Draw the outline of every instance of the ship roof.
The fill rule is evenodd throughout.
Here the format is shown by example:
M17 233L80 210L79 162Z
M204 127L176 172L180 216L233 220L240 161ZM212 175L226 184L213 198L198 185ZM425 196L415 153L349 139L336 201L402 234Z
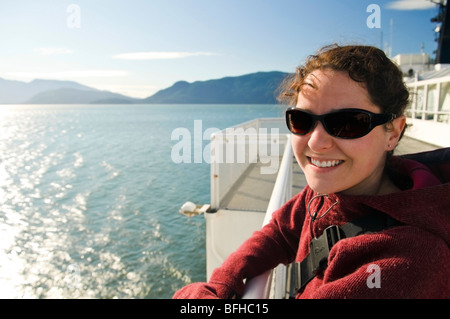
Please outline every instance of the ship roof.
M450 67L446 67L439 70L434 70L428 71L418 74L418 76L417 80L420 81L436 79L447 77L450 77ZM406 82L407 83L415 82L416 79L414 77L407 79Z

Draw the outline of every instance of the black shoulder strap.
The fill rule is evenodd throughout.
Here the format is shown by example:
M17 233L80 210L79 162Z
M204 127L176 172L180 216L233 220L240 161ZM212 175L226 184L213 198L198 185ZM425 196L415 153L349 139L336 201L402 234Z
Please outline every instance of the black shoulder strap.
M414 154L408 154L399 156L399 157L414 160L419 162L425 165L444 183L450 182L450 147L442 148L430 151L423 152Z
M385 214L372 214L340 226L333 225L325 229L321 236L314 238L310 243L310 253L302 262L293 262L291 270L291 278L293 278L291 297L293 297L310 281L321 271L325 270L327 266L329 252L334 245L340 240L344 238L354 237L363 234L378 232L384 229L400 225L400 222Z

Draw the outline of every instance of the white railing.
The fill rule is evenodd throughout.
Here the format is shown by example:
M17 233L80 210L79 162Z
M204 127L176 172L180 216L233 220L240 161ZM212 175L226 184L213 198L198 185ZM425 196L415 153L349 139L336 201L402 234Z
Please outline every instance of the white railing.
M215 133L211 135L211 178L210 182L211 188L211 209L214 210L221 208L220 204L222 200L243 174L252 164L256 163L262 159L261 153L265 153L266 157L274 154L268 154L268 150L261 151L262 146L266 147L272 143L281 145L287 129L283 118L259 118ZM279 156L278 149L275 156Z
M269 297L276 298L283 298L286 290L285 273L286 269L284 265L279 265L276 269L268 271L247 281L243 299L268 299ZM285 148L277 177L267 209L264 221L263 226L270 222L273 212L282 206L286 201L292 197L292 163L293 153L291 145L291 135L289 134Z
M261 228L273 186L275 182L289 132L286 126L284 118L259 118L212 134L210 146L211 156L210 166L211 170L211 206L210 213L205 214L206 222L206 237L207 279L212 273L213 269L220 266L227 256L234 251L256 230ZM261 193L258 187L258 181L263 181ZM246 202L245 198L249 198L250 202ZM248 186L241 187L244 183ZM268 187L272 182L272 188Z

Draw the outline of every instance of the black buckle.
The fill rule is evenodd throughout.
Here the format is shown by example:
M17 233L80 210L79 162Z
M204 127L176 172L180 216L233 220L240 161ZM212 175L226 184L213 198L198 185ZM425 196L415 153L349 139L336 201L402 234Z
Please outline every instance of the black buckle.
M329 253L331 249L340 239L345 238L345 236L339 227L335 225L332 225L325 229L321 236L312 240L310 244L310 254L301 262L295 262L292 268L294 280L293 283L294 292L291 291L291 296L295 297L296 294L310 281L321 271L325 270L327 266Z
M329 227L325 229L321 236L313 239L310 243L310 253L300 262L294 262L292 266L292 271L291 276L294 277L293 284L291 279L290 295L294 298L301 289L321 271L325 270L328 265L328 257L331 249L341 239L353 237L366 233L379 231L386 228L401 225L401 223L393 219L389 216L382 218L378 215L370 215L345 224L340 227L335 225Z
M325 229L321 236L317 238L313 238L310 244L310 253L312 260L312 269L314 273L324 269L327 267L329 253L332 247L342 238L339 227L335 225L332 225Z

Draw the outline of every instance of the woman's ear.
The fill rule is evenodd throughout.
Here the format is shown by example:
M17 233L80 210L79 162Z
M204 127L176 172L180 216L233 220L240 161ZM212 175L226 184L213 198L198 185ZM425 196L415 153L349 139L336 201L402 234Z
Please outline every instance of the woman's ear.
M392 151L397 145L402 135L405 128L406 122L406 117L403 115L392 121L391 126L388 132L389 136L388 145L387 144L388 151Z

